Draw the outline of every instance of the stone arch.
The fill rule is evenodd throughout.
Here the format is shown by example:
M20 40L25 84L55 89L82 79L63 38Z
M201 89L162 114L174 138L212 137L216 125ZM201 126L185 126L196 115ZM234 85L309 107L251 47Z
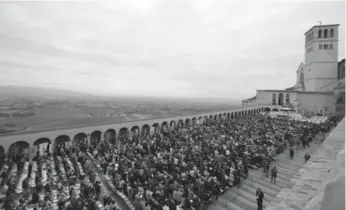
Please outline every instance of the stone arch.
M146 136L150 134L150 126L147 124L146 124L142 126L142 136Z
M284 101L284 97L283 93L279 93L278 104L278 105L283 106Z
M277 112L280 111L276 108L273 108L272 110L273 112Z
M178 125L177 126L179 129L184 127L184 123L182 119L178 120Z
M170 123L170 128L171 130L175 130L176 128L176 121L172 120Z
M286 105L290 105L290 94L288 93L286 94L285 103Z
M328 29L324 29L324 38L328 38Z
M334 29L330 29L330 38L334 38Z
M42 146L45 153L47 151L48 153L51 145L51 140L48 138L40 138L36 140L33 144L33 145L37 147L37 152L39 148L39 145L41 145L41 148ZM42 154L40 153L40 155L44 155Z
M203 119L203 117L199 117L197 121L197 124L200 124L198 125L203 124L204 117Z
M129 137L129 129L127 127L123 127L119 130L118 135L119 140L122 139L126 139L126 141Z
M12 143L9 148L8 153L9 158L16 162L20 160L21 158L29 155L30 151L29 152L30 147L29 143L25 141L17 141L13 143Z
M138 138L140 134L140 130L139 126L136 125L132 127L131 130L131 136L134 140L134 138Z
M68 142L71 142L71 140L69 136L65 135L61 135L59 136L54 140L54 144L57 145L63 145Z
M86 146L88 143L87 134L83 133L79 133L75 135L73 139L72 144L74 146Z
M192 126L194 126L198 123L196 123L197 121L196 117L193 117L192 120Z
M204 117L203 124L207 124L208 122L208 118L209 120L208 116L204 116L203 119Z
M264 110L266 112L270 112L272 110L268 107L265 107Z
M160 125L157 123L155 123L152 125L153 131L156 135L157 134L160 132Z
M214 120L216 123L218 119L218 115L214 115Z
M234 119L234 112L231 112L231 119Z
M185 125L186 129L188 126L189 128L191 123L189 118L188 117L185 121Z
M95 144L97 144L101 142L102 132L97 130L98 131L93 131L90 135L90 143Z
M161 128L161 133L169 132L169 130L170 130L167 122L165 120L163 123L162 121Z
M237 118L238 115L237 112L234 112L234 119Z
M0 166L1 170L3 165L4 165L6 154L4 147L0 145Z
M218 120L219 122L223 122L223 115L220 113L218 116Z
M208 121L211 122L213 121L213 117L214 116L210 115Z
M272 95L272 105L276 105L276 94L274 92Z
M104 134L104 139L111 144L115 145L116 143L116 133L115 129L108 129Z
M40 138L36 140L33 144L35 146L39 145L40 144L46 143L51 144L51 140L48 138Z
M321 28L318 32L318 38L322 38L322 31Z
M227 118L228 122L231 118L231 115L229 111L227 114L226 120Z

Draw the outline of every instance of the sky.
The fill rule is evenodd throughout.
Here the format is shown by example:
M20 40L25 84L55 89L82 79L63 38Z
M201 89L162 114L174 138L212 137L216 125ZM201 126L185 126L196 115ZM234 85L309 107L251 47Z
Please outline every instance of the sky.
M295 72L304 60L304 33L321 20L323 24L340 24L339 33L339 58L345 58L345 2L275 1L190 0L162 1L154 0L127 0L125 1L71 2L0 2L0 85L12 85L44 87L86 92L111 96L200 97L223 97L233 99L242 99L254 96L257 89L281 89L293 86L296 82Z

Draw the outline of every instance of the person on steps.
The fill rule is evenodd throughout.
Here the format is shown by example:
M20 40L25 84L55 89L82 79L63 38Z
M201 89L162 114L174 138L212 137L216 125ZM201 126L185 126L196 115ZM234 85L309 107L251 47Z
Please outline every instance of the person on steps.
M271 183L276 183L277 171L276 167L273 167L271 171Z
M304 157L305 159L305 164L310 158L310 156L307 152Z
M290 159L293 160L294 154L294 150L291 146L290 151Z
M258 209L256 210L263 210L263 204L262 206L263 202L264 194L260 188L258 188L256 192L256 194Z

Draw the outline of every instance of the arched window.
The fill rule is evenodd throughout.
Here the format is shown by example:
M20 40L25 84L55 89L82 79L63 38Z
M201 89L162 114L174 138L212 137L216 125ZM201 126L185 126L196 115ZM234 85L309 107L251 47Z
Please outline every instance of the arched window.
M288 92L286 95L286 99L285 103L286 105L290 105L290 95Z
M326 28L324 31L324 38L328 38L328 30Z
M279 93L278 104L279 106L280 104L282 107L283 103L284 98L282 97L284 97L283 94L284 93Z
M334 36L334 29L330 29L330 37L333 38Z
M272 95L272 105L276 105L276 94L274 92Z
M322 31L321 28L318 32L318 38L322 38Z

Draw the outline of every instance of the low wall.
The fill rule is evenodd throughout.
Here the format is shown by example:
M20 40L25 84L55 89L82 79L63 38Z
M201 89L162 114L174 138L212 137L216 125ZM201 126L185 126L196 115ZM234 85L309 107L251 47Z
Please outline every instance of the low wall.
M345 119L343 119L329 135L324 142L307 163L299 170L299 174L291 180L295 183L292 189L284 189L279 193L277 197L280 198L279 204L269 209L282 210L282 209L289 210L345 210Z

